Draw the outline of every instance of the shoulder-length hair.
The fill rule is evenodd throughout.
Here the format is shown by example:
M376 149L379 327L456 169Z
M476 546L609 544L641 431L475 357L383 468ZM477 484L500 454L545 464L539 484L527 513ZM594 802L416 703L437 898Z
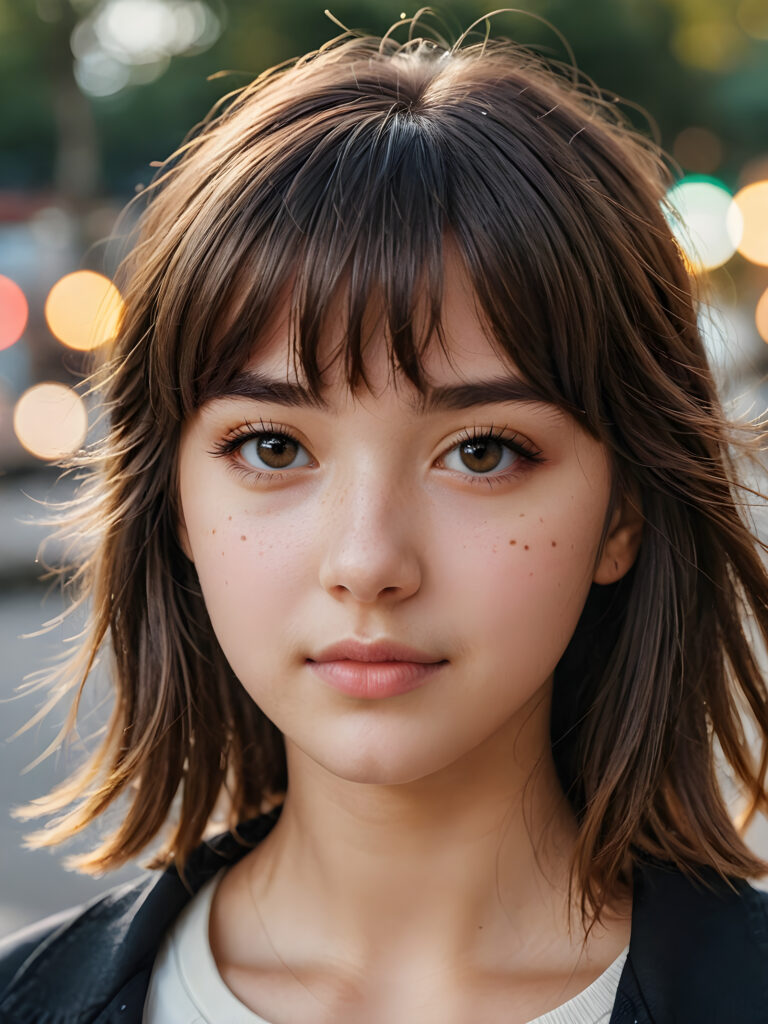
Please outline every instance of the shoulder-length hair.
M755 877L768 868L746 845L730 815L716 775L718 746L748 799L743 824L767 806L768 728L766 684L752 647L758 635L768 642L768 578L741 491L765 499L737 474L740 455L758 463L764 437L757 422L732 422L721 406L698 328L694 281L663 212L671 176L662 153L592 85L504 39L450 47L436 40L346 35L296 61L271 69L226 100L163 166L148 191L137 240L120 271L126 305L120 332L94 384L108 414L107 436L80 460L94 469L69 517L78 535L93 537L93 548L72 577L80 600L90 600L89 626L73 656L53 681L55 697L75 693L65 730L73 730L85 679L98 651L109 649L116 700L103 739L79 771L19 815L66 812L27 841L50 846L78 833L121 797L126 803L117 826L72 866L94 873L122 865L172 825L149 867L183 863L223 799L231 825L263 811L287 786L283 736L239 684L213 634L197 578L177 539L177 449L183 421L244 365L281 296L290 295L292 356L316 396L320 392L317 343L334 295L346 302L344 369L351 389L363 379L364 318L371 299L383 304L386 344L410 382L424 387L420 359L430 339L444 340L440 321L444 246L448 238L461 257L489 332L520 373L606 447L613 466L613 504L623 494L641 498L644 532L635 566L615 585L593 585L574 636L555 672L551 737L558 774L580 824L572 874L594 915L623 888L637 859L661 858L696 876L708 866L724 877Z

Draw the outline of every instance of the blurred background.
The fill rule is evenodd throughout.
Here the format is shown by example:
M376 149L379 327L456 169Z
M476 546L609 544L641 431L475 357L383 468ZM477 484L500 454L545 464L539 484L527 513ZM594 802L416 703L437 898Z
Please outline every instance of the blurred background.
M84 743L35 763L63 722L66 708L59 708L19 737L9 739L44 702L41 692L17 695L22 682L67 648L83 620L80 614L59 621L64 605L61 593L43 580L37 547L47 531L31 522L44 511L39 502L65 500L74 492L71 477L60 479L54 460L81 446L96 415L78 389L90 350L111 338L120 309L120 295L111 283L130 216L116 233L116 216L217 100L280 61L314 49L341 31L325 14L319 0L0 0L0 484L0 858L0 934L91 896L141 871L136 866L99 880L64 871L61 852L26 852L20 843L29 826L10 819L10 808L45 792L80 761ZM676 214L670 217L695 273L707 284L700 320L724 398L736 414L761 416L768 405L768 5L763 0L529 0L522 12L494 16L491 31L537 48L546 57L569 61L568 52L543 17L567 39L580 70L616 97L637 128L658 141L674 160L676 182L669 195ZM344 26L380 34L418 9L383 0L337 0L330 11ZM439 4L440 20L426 18L452 41L493 6L485 1ZM105 719L109 689L98 671L84 703L81 730L84 742ZM749 834L753 847L768 857L768 828L759 821ZM45 561L53 565L63 554L54 543L45 548ZM755 510L756 525L765 538L762 510Z

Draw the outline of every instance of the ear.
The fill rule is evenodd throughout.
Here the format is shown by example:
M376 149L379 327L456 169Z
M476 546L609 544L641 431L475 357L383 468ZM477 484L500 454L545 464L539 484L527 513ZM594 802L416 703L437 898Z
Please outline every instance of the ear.
M639 549L642 534L643 518L639 492L635 488L632 493L624 493L613 512L604 547L593 576L593 582L600 584L608 584L616 582L626 574L634 563Z

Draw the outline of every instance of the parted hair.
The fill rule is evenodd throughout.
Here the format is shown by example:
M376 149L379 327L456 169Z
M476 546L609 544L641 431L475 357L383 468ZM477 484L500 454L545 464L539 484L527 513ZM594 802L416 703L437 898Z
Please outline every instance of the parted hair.
M90 874L116 868L154 843L150 867L184 863L222 805L230 827L280 801L288 786L283 737L237 680L213 632L194 567L182 551L178 535L177 455L182 424L257 351L264 326L284 295L289 296L291 353L315 396L322 389L316 351L333 299L341 296L345 313L343 366L350 389L365 381L366 312L374 299L382 310L389 356L419 390L426 345L445 342L441 321L444 247L449 239L465 266L487 331L522 375L608 449L613 491L602 539L619 495L640 503L644 529L636 563L618 583L592 586L575 633L555 671L550 734L558 775L580 825L571 873L591 921L627 885L634 862L658 857L697 877L708 867L725 877L757 877L768 869L742 839L754 814L767 810L768 708L758 646L768 642L768 578L750 508L767 500L746 469L762 467L763 423L725 412L698 325L699 285L665 217L666 192L675 177L659 145L633 126L614 101L574 69L503 38L444 40L412 26L407 41L346 32L314 52L266 71L219 103L160 169L144 192L136 238L117 275L126 305L117 336L88 381L105 412L104 435L71 462L88 470L61 528L88 543L77 565L60 570L74 606L86 605L89 619L75 651L44 678L53 700L72 699L58 743L75 730L79 703L97 656L108 659L115 701L104 733L76 771L48 795L15 812L20 818L55 813L55 819L26 838L31 846L53 845L75 835L116 804L123 807L118 822L71 865ZM727 769L745 798L739 822L732 817L718 777Z

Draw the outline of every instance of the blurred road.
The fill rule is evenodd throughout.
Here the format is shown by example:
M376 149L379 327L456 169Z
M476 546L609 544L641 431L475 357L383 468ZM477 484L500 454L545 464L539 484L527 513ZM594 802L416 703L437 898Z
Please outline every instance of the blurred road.
M51 659L66 649L66 638L75 635L83 618L72 616L41 637L23 638L23 634L38 631L44 623L59 616L64 608L63 596L49 584L35 581L42 571L34 562L37 546L49 529L22 525L43 511L29 498L63 500L72 493L72 485L64 482L54 488L55 474L44 472L28 477L0 478L0 507L3 513L0 534L0 648L2 659L0 686L0 937L16 928L83 901L143 872L135 865L98 880L64 870L61 850L28 851L21 846L23 834L40 827L44 821L20 822L9 817L11 808L44 794L79 762L81 754L76 747L67 757L58 752L30 771L24 771L52 740L65 717L66 707L57 708L48 718L14 740L9 739L43 703L44 693L20 695L15 692L27 674L50 665ZM90 712L81 722L90 735L103 718L90 703L84 705ZM91 844L76 839L65 852L83 851ZM57 550L52 546L45 553L53 560Z

